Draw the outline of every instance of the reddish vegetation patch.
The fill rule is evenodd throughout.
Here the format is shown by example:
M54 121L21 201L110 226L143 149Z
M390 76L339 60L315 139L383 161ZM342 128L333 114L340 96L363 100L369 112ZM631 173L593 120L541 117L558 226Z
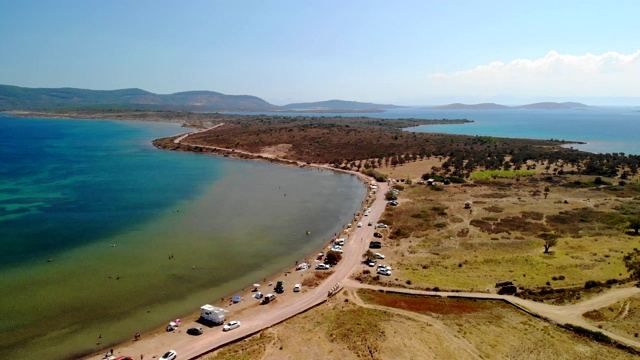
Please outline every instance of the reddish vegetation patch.
M496 306L507 306L501 302L490 300L450 299L391 293L386 293L370 291L362 291L359 296L367 302L383 306L396 308L421 313L429 313L443 315L456 315L469 314L490 311Z
M492 205L493 206L486 207L483 209L489 212L498 213L500 213L504 211L504 209L498 206Z
M544 216L542 213L533 211L525 211L521 212L522 219L529 219L539 221L543 220Z

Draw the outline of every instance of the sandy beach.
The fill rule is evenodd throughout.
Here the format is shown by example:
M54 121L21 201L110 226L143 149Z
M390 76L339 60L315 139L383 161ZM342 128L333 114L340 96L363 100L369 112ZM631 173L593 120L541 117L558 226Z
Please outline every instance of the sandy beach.
M285 293L277 295L277 301L267 305L260 305L260 301L254 298L255 291L253 285L248 283L243 292L235 294L243 298L234 304L229 297L210 302L215 306L221 307L229 311L226 317L227 321L238 320L243 324L239 328L228 332L222 332L222 326L208 327L197 322L200 314L199 309L195 309L192 315L181 318L181 324L175 331L167 332L165 326L141 335L140 340L135 340L135 331L131 335L131 340L113 347L113 357L130 356L136 359L149 359L158 358L171 349L176 350L180 359L197 358L226 344L249 336L323 303L328 297L328 293L338 284L349 277L362 261L362 255L366 250L375 230L375 226L367 226L368 222L377 223L385 208L384 195L388 189L388 184L378 184L378 190L374 199L369 195L363 203L363 208L372 201L370 215L365 218L361 211L354 220L352 229L346 229L337 236L347 238L342 259L339 264L330 270L315 270L317 251L298 262L308 261L311 268L297 272L295 264L280 273L265 279L256 279L255 283L259 284L258 290L264 294L273 292L273 285L279 280L285 280ZM316 271L332 273L315 288L302 288L301 292L293 292L293 285L313 276ZM299 164L301 166L329 169L358 176L368 188L372 179L360 173L335 169L327 165ZM198 336L187 335L186 330L193 326L202 326L205 334ZM111 349L102 349L84 359L103 359ZM242 153L246 156L254 156L258 159L275 158L267 154ZM184 134L176 138L176 143L183 142L190 134ZM357 222L363 222L363 227L356 227ZM321 251L328 251L328 243ZM175 319L167 318L167 325ZM227 152L232 149L219 149ZM96 346L100 347L98 338ZM214 128L224 124L217 124Z

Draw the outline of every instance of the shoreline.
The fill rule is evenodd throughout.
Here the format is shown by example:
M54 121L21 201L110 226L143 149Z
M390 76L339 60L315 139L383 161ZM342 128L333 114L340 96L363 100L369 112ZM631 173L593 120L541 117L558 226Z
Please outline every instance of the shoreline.
M236 150L189 144L181 142L190 135L225 125L221 123L205 129L195 128L183 123L183 126L192 128L197 131L177 135L167 138L156 139L151 142L155 147L161 150L170 150L210 154L216 156L229 157L238 160L264 161L285 166L294 166L303 168L334 171L340 173L356 176L366 190L365 198L361 202L357 216L362 216L362 212L370 200L369 189L369 183L375 180L362 173L332 167L327 164L319 164L305 163L292 160L241 151ZM267 276L259 283L265 286L270 283L274 283L278 280L287 278L292 274L298 274L304 276L304 272L296 272L296 263L308 260L311 265L307 271L315 271L313 267L317 253L325 250L334 240L330 240L314 250L302 260L297 260L295 265L290 265ZM252 285L249 285L231 293L218 300L209 303L215 306L235 309L233 315L242 314L252 306L245 303L229 304L234 294L239 294L250 302L253 297ZM147 341L153 343L154 339L167 332L164 325L142 333L140 342L134 340L134 344L140 344ZM110 345L93 352L79 356L84 359L101 358L108 347L115 349L129 346L132 341L129 340ZM185 323L178 332L186 328L187 319L199 319L200 311L195 311L181 316ZM353 232L345 234L349 228L341 224L341 230L336 236L352 237ZM198 358L225 345L226 343L210 349L192 358ZM158 144L158 141L167 141L163 145L174 144L175 148L171 146L166 147ZM274 325L270 325L257 331L261 331ZM299 311L289 317L298 316ZM349 223L357 220L355 216ZM308 311L311 307L302 311ZM323 283L328 280L324 278ZM116 354L120 356L124 354Z

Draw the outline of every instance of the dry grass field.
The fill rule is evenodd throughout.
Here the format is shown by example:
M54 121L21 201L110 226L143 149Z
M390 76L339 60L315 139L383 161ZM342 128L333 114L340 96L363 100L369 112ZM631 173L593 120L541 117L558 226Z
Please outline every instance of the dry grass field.
M435 299L422 297L385 294L365 290L357 292L342 292L329 302L237 343L225 347L205 357L210 360L278 359L327 358L354 359L470 359L474 358L505 359L630 359L635 357L623 351L588 340L570 332L529 316L501 302Z
M613 192L599 187L577 188L560 186L559 176L551 182L541 181L540 175L517 180L513 179L477 181L473 184L455 184L443 186L403 185L404 190L400 192L398 207L388 207L382 218L391 226L385 234L383 252L387 257L386 261L395 271L390 279L360 274L357 279L373 283L380 282L392 285L425 288L455 289L477 291L494 291L496 282L508 280L523 288L540 288L548 285L554 288L582 287L588 279L603 282L613 279L621 280L629 277L622 261L623 255L640 245L640 238L628 232L621 208L637 209L639 192L635 184ZM389 176L417 179L435 165L431 162L416 162L390 169ZM545 231L559 234L558 244L545 254L542 240L537 236ZM472 201L472 209L463 208L466 201ZM548 185L549 193L545 200L544 189ZM582 182L594 178L583 176ZM562 181L574 181L570 177Z

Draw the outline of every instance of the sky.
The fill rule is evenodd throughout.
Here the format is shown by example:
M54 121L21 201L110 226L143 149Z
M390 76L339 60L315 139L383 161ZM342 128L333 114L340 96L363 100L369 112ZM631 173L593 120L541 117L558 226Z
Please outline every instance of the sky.
M640 105L640 1L536 0L523 1L461 0L384 1L334 0L313 1L115 0L92 1L86 0L0 0L0 84L30 87L70 87L103 90L138 88L161 94L195 90L207 90L236 95L255 95L275 104L336 99L404 105L431 105L455 102L519 104L535 101L586 101L593 105Z

